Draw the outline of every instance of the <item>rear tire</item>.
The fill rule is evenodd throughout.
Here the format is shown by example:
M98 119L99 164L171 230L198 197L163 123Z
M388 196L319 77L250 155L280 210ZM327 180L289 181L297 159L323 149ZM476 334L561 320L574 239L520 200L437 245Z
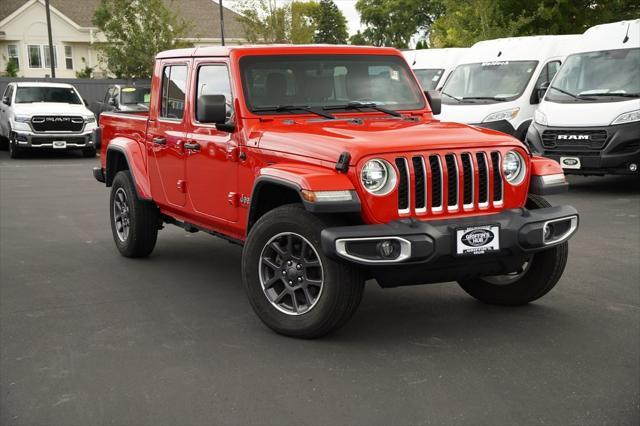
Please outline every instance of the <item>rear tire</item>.
M568 256L568 241L557 246L537 253L530 258L523 271L519 274L512 275L508 274L492 277L483 277L458 282L465 292L484 303L509 306L524 305L540 298L549 292L557 283L562 275L566 265ZM526 208L531 209L547 208L552 206L543 198L534 194L530 194L527 201Z
M155 246L160 222L158 209L154 203L139 199L129 171L125 170L117 173L113 182L110 199L110 213L112 233L116 245L122 256L133 258L148 256L153 250Z
M299 203L279 207L263 215L251 230L244 247L242 260L243 282L250 302L258 317L275 332L288 336L303 338L316 338L338 329L348 321L359 305L364 292L364 278L360 270L350 265L326 257L321 248L320 231L331 225L328 221L308 212Z

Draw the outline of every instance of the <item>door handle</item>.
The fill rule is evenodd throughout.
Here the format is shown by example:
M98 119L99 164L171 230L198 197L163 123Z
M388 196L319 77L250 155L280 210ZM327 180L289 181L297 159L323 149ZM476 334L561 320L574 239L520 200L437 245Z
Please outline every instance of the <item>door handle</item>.
M153 143L159 145L166 145L166 139L162 137L155 137L157 138L153 138Z
M200 149L200 144L199 144L196 142L188 142L183 145L185 149L190 150L199 151Z

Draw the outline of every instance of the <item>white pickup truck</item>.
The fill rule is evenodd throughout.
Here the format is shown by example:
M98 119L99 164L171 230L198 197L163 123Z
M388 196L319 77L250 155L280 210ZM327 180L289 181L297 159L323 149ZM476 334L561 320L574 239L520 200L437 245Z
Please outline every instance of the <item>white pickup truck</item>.
M93 132L96 128L96 120L94 115L86 106L80 95L72 85L59 83L24 83L12 82L7 85L0 103L0 138L4 144L8 143L11 158L18 158L29 150L81 150L84 157L94 157L96 153Z

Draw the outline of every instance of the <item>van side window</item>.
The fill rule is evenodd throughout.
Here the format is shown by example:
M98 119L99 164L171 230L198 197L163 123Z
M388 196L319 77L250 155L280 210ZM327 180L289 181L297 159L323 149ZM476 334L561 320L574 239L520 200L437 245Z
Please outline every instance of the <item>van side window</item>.
M203 65L198 70L196 100L195 104L197 107L197 99L202 95L224 95L227 106L227 119L233 116L233 99L231 89L229 73L226 65L221 64L219 65ZM197 114L197 110L193 112Z
M172 119L182 119L184 114L187 77L187 65L172 65L165 66L163 71L161 93L162 93L160 117Z
M539 89L544 83L550 83L553 78L559 69L561 64L560 61L553 61L546 64L542 70L536 82L535 86L535 90Z

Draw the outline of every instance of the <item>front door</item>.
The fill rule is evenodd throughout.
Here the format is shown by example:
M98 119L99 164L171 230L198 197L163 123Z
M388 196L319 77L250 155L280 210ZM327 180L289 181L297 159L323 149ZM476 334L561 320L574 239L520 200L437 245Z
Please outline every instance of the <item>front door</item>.
M186 201L185 164L186 153L183 146L187 136L185 120L185 110L188 79L188 64L183 62L179 63L168 62L163 64L161 83L161 97L156 119L149 121L146 143L148 147L150 163L149 168L152 181L152 188L153 198L160 202L164 201L168 205L183 207Z
M192 99L191 103L194 107L191 113L191 131L188 136L190 149L187 150L186 169L188 185L188 196L196 214L204 218L213 218L231 222L237 221L237 210L238 196L235 192L237 184L238 150L235 134L217 130L214 124L198 123L196 116L197 100L200 95L224 95L227 101L228 120L233 120L233 102L227 63L202 61L194 64Z

